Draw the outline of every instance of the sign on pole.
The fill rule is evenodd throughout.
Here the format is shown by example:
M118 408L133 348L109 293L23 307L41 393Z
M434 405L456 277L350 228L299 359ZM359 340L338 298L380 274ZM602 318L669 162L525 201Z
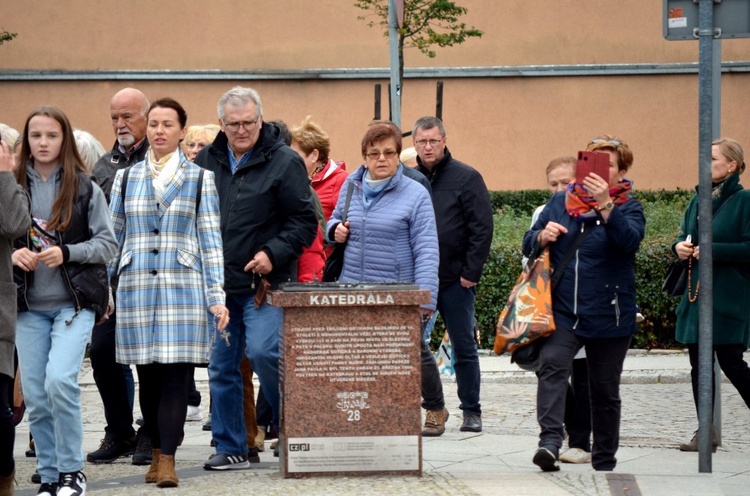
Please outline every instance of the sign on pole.
M664 9L663 24L663 34L665 39L674 41L679 40L698 40L699 18L699 3L693 0L663 0ZM746 0L714 0L713 15L714 37L723 39L744 38L750 37L750 3Z

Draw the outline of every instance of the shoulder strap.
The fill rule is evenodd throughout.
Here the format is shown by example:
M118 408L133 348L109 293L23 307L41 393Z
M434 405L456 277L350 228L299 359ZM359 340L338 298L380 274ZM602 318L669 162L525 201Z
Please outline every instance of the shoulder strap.
M559 265L555 269L551 279L553 289L562 276L567 266L574 254L582 244L585 238L591 230L588 223L582 223L582 229L574 242L564 256Z
M196 199L196 217L197 215L199 206L200 206L202 196L202 192L203 180L205 169L201 168L200 169L198 179Z
M124 207L126 195L126 191L128 180L129 173L132 166L127 166L124 170L121 183L121 198L123 206Z
M735 196L738 192L743 190L738 190L731 194L716 210L713 214L713 218L715 219L718 214L725 205Z
M348 184L346 196L345 204L342 216L341 222L345 222L347 220L348 212L354 187L354 183L350 181Z

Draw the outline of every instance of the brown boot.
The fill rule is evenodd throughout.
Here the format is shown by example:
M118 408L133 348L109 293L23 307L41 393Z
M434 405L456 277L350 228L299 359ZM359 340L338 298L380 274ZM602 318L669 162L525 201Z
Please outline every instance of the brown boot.
M684 443L679 445L679 450L685 452L698 452L698 439L699 431L695 431L694 435L689 443ZM711 429L712 451L714 453L717 451L718 443L716 432L714 427L712 425Z
M152 459L150 467L148 471L145 476L145 483L157 483L157 478L159 462L159 458L161 453L161 449L152 449Z
M161 488L174 487L178 487L178 478L175 472L174 459L174 455L168 455L160 454L158 463L157 486Z
M425 423L422 432L422 436L427 437L434 437L441 436L445 430L445 424L449 416L449 411L445 407L440 410L427 410L426 413Z
M15 479L14 480L15 473L14 469L9 475L4 477L0 476L0 496L12 496L14 492L14 488L13 486Z

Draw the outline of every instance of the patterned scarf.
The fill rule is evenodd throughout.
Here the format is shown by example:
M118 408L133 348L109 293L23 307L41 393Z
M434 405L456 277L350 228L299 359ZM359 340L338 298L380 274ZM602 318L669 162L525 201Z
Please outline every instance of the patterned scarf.
M566 190L566 207L567 211L571 217L581 220L595 219L598 215L597 207L600 207L597 202L587 191L583 186L571 181ZM609 194L613 199L614 205L622 205L631 199L632 195L632 181L628 179L625 179L609 189Z

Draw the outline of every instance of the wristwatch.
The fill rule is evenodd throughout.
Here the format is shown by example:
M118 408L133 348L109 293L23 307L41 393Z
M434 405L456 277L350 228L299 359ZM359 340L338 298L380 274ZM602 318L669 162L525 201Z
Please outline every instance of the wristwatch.
M600 213L601 211L610 210L614 208L614 202L610 200L611 201L606 202L603 207L600 207L599 209Z

